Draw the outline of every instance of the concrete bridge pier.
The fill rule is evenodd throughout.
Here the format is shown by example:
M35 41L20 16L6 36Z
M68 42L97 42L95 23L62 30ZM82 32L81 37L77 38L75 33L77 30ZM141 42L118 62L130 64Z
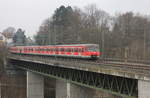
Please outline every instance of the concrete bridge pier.
M56 80L56 98L93 98L93 91L90 91L92 90L84 87L81 87L81 86L70 83L65 82L60 80Z
M148 81L138 80L138 98L150 98L150 82Z
M29 71L27 71L27 98L44 98L44 78L42 76L35 73L33 73Z

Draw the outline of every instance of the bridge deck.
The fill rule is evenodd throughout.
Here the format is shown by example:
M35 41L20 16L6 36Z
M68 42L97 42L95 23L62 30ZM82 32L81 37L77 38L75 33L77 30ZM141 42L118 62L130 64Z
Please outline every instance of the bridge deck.
M80 70L93 72L107 74L107 75L111 75L123 77L128 78L137 79L150 81L150 67L149 65L130 63L111 62L103 62L91 61L75 59L64 59L51 57L33 56L29 55L31 56L16 55L12 55L7 58L9 58L19 60L28 61L37 63L46 64L53 66L59 66L59 67L75 69Z

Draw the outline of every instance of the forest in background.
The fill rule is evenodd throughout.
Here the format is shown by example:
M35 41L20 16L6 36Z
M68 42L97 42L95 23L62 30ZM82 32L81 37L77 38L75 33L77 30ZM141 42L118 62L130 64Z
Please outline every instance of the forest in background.
M6 37L11 38L13 39L13 43L9 45L50 45L71 44L99 44L102 55L101 57L106 58L113 58L126 59L124 58L140 60L143 59L150 59L150 25L150 15L145 15L138 13L131 12L118 13L113 16L103 10L99 9L98 8L95 4L91 4L84 7L84 9L78 8L79 7L63 6L63 5L57 8L52 15L43 21L39 28L34 37L35 42L29 37L25 37L25 30L24 30L20 28L16 31L13 27L9 27L2 32L2 34Z
M150 19L148 16L137 13L129 12L123 13L119 13L114 16L112 16L108 13L102 10L97 8L95 4L91 4L82 9L76 7L66 6L68 7L63 6L63 5L56 9L53 15L50 17L44 20L34 38L35 38L35 42L39 45L44 45L65 44L99 44L100 48L100 51L103 52L103 57L110 58L127 58L125 57L132 59L149 59L150 57L150 25Z

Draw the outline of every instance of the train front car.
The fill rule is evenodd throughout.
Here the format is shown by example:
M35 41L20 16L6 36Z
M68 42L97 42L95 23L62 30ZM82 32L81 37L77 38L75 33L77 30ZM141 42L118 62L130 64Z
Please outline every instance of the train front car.
M99 45L97 44L90 44L86 45L87 49L86 49L88 53L88 55L89 55L91 59L95 59L95 60L99 58L101 54L99 47Z

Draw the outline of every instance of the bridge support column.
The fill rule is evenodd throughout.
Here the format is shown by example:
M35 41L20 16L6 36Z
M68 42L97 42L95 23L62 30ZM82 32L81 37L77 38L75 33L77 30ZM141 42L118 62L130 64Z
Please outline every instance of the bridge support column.
M43 77L37 74L27 71L27 98L44 98L44 81Z
M138 98L150 98L150 82L148 81L138 80Z
M56 81L56 98L93 98L93 94L90 92L92 91L87 88L76 85L71 83L67 83L63 81L57 80Z

